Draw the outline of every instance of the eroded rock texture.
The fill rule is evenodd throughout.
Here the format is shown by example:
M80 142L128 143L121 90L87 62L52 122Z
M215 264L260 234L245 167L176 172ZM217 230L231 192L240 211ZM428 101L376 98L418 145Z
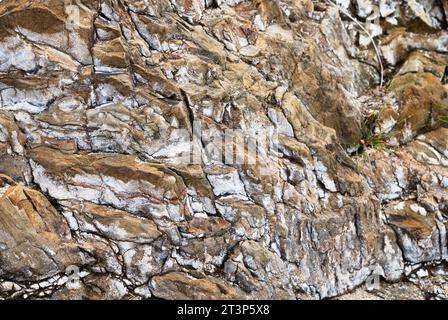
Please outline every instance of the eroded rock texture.
M446 298L448 198L448 32L448 8L444 1L347 0L327 1L295 0L40 0L36 1L2 0L0 4L0 298L103 299L159 298L170 299L297 299L331 298L356 290L351 296L365 298ZM375 293L362 292L365 280L379 274L382 285ZM255 143L256 160L247 146L262 132L270 132L265 143ZM383 75L372 40L366 30L374 37L384 70ZM244 161L227 161L229 157L242 157ZM226 156L215 152L225 147Z

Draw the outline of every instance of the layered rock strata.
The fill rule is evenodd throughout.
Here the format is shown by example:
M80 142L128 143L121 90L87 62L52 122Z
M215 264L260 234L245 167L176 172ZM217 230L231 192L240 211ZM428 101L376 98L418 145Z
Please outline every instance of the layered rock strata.
M448 9L444 1L306 0L107 0L39 1L4 0L0 2L0 298L59 299L321 299L339 296L362 298L447 298L448 154ZM375 275L382 283L373 293L364 291L364 284Z

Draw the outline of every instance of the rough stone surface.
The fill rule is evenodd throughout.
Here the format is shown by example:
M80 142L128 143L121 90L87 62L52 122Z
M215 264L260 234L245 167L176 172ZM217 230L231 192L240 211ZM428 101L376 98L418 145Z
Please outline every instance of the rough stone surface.
M447 246L448 198L448 8L444 1L312 0L108 0L40 1L0 0L0 299L442 299L448 299L448 250ZM372 276L380 277L380 286L373 289L364 287ZM260 144L260 133L268 135Z

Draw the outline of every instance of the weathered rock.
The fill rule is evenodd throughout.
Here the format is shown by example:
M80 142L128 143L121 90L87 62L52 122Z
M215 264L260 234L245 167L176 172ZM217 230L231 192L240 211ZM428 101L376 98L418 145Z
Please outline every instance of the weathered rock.
M60 202L67 207L67 211L63 214L67 217L69 215L69 219L74 219L72 228L84 232L92 232L100 235L108 239L116 241L125 241L139 243L143 244L152 242L162 235L158 230L156 225L153 221L135 217L126 212L102 206L98 206L87 202L80 203Z
M438 78L432 74L426 73L409 73L402 76L396 77L391 83L389 89L395 96L399 104L398 117L393 119L396 123L393 129L401 132L394 132L394 137L404 142L408 142L415 137L418 133L437 129L441 126L446 125L445 120L448 116L448 91L442 84Z
M66 1L16 1L0 1L0 298L61 299L315 299L341 296L352 290L357 298L446 298L446 279L448 208L448 72L447 10L445 2L416 0L398 1L221 0L134 1L126 0ZM362 287L371 275L386 282L378 291L365 293Z
M155 297L167 299L213 299L221 299L225 300L232 299L244 299L248 297L242 291L227 284L224 281L213 278L207 277L196 278L190 275L182 273L167 273L167 274L156 276L151 279L151 289Z
M0 176L0 243L1 247L0 256L0 277L20 281L35 281L50 277L65 270L65 266L84 263L83 255L77 246L70 233L70 229L64 219L41 193L20 186L4 176Z
M407 261L414 263L419 263L429 261L443 260L445 258L443 252L441 252L446 245L445 230L439 230L436 220L432 215L428 215L426 209L417 203L411 202L401 202L386 209L386 212L389 222L396 231L404 255Z
M34 180L42 189L58 200L83 200L101 204L107 204L121 209L125 209L135 214L157 218L167 217L179 222L183 219L185 210L183 202L185 186L180 178L173 172L161 165L145 163L134 157L121 155L110 156L98 154L80 155L69 154L47 147L38 147L30 151Z

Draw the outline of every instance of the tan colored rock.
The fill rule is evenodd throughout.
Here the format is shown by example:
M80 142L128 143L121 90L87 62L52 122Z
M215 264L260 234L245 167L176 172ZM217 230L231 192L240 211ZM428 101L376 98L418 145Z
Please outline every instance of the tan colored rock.
M246 299L247 297L243 291L231 286L225 282L211 277L204 277L196 278L184 273L176 272L178 273L169 273L151 278L151 289L155 297L174 300L179 299L193 299L195 300L206 299L217 300L215 299L228 300Z
M46 278L64 271L68 265L77 265L83 263L83 256L71 235L68 226L63 218L42 194L36 191L24 188L5 177L1 177L0 191L0 236L2 249L0 255L0 277L22 281L34 281Z
M80 230L90 232L92 228L97 233L108 239L116 241L126 241L138 243L151 243L162 235L153 221L132 216L125 212L118 210L86 202L82 203L64 203L69 209L78 223Z
M32 166L34 170L34 179L41 187L58 200L80 199L101 204L109 204L119 208L126 209L133 213L146 216L161 217L166 216L178 221L183 219L185 214L183 200L185 196L185 187L181 179L173 172L162 165L144 163L131 156L118 155L110 157L98 154L76 155L63 153L57 150L46 147L39 147L31 150Z
M395 134L404 141L408 141L414 137L417 133L439 128L444 125L444 120L448 114L448 92L437 77L429 73L414 74L410 73L396 78L391 82L389 89L396 97L400 106L399 116L396 120L395 130L402 131Z
M20 130L16 123L12 114L6 113L2 113L0 116L0 154L13 154L23 155L24 151L25 138L23 134Z
M396 204L385 210L390 224L396 229L403 252L407 260L413 262L430 261L438 259L443 259L444 253L437 244L440 240L440 233L435 218L432 214L428 214L425 208L418 203L406 201ZM447 240L442 238L444 243Z
M407 73L416 73L423 72L432 73L438 78L442 79L445 71L445 67L448 63L448 58L445 56L447 55L435 53L431 51L413 51L406 60L403 65L399 70L398 75L403 75Z
M116 68L125 68L129 65L127 61L127 57L124 46L121 42L120 38L113 39L115 40L106 41L96 44L93 48L93 54L95 61L99 68L103 65L107 67Z
M387 62L393 66L395 66L408 58L410 53L416 50L424 50L444 53L448 52L447 40L448 34L444 31L440 31L439 33L428 36L424 36L416 33L407 33L405 29L401 28L394 31L384 39L383 38L381 49L384 57Z
M111 300L116 300L125 299L129 292L124 283L120 280L111 276L105 275L89 275L80 282L79 285L73 288L69 288L65 287L61 288L48 297L49 300L102 300L106 299Z
M205 10L205 4L203 1L197 0L181 0L175 2L175 8L179 15L183 17L192 22L196 22L200 20L201 20L202 15L202 11Z
M432 165L437 165L448 166L448 128L441 128L436 130L423 134L417 137L417 140L410 144L410 151L414 158L424 163Z

